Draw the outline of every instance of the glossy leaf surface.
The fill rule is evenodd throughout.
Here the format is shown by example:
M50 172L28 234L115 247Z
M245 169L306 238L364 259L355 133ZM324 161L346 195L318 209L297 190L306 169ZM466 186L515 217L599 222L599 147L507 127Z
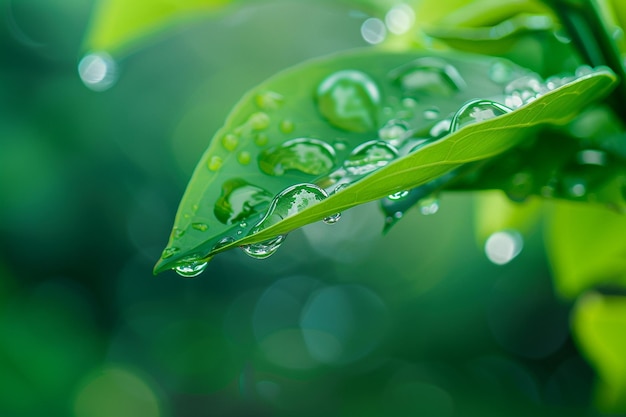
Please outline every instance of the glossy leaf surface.
M547 123L562 124L569 120L591 101L605 94L615 81L609 70L601 70L588 74L545 94L534 97L532 102L512 112L499 102L507 102L504 85L529 74L524 70L501 60L468 55L409 53L400 54L366 51L332 57L302 65L278 75L250 92L232 112L225 125L216 135L197 167L181 202L169 244L155 268L157 272L179 265L202 261L227 248L261 242L354 206L421 185L470 162L487 159L514 147L537 127ZM298 210L253 230L265 214L271 198L298 184L314 184L329 195L300 205ZM505 74L501 77L485 78L495 66Z

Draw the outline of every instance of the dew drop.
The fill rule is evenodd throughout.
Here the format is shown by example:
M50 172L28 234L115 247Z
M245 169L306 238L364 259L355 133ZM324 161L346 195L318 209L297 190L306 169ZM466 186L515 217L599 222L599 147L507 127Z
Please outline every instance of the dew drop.
M192 223L192 228L199 231L204 232L208 230L208 225L204 223L200 223L198 222L196 223Z
M171 234L172 238L177 239L181 238L184 234L186 232L182 229L177 228L173 228L172 232Z
M419 210L422 215L432 215L438 212L439 208L439 201L437 197L427 197L419 200L418 205Z
M466 87L466 83L456 68L441 58L428 57L417 59L390 72L390 77L400 84L405 93L409 95L421 94L429 96L440 96L449 97Z
M435 124L431 129L429 133L432 138L437 139L442 137L446 135L450 132L451 128L451 119L443 119Z
M255 100L256 105L262 110L275 110L279 108L282 104L284 100L283 96L275 92L270 91L266 91L256 95Z
M164 249L161 255L162 260L163 259L167 259L171 257L180 250L176 247L168 247Z
M409 195L409 191L408 190L404 190L389 195L388 198L391 200L395 201L400 200L405 198Z
M403 99L402 100L402 105L406 108L410 109L414 108L418 106L418 101L412 98L408 97Z
M526 75L510 82L505 86L504 91L507 96L505 103L508 106L512 108L517 108L534 100L548 91L537 74Z
M208 264L207 260L200 258L196 256L191 256L182 260L182 262L187 262L174 268L177 273L181 276L187 278L192 278L197 276L203 272L206 268Z
M226 246L234 242L236 240L233 238L228 236L219 240L213 247L212 252L220 249L221 248Z
M325 142L316 139L304 138L299 138L284 143L281 146L268 149L259 155L259 167L261 171L269 175L276 176L280 176L284 175L286 171L293 170L299 171L311 175L324 175L331 171L335 163L335 152L334 148Z
M511 230L507 230L494 233L488 238L485 244L485 253L488 259L493 263L499 265L503 265L508 263L519 255L523 247L523 238L517 231Z
M348 173L352 175L363 175L376 170L386 165L397 157L398 153L395 147L385 142L377 140L373 140L364 143L354 149L350 155L344 162L344 166Z
M341 216L341 213L336 213L334 214L324 218L323 221L325 223L331 225L336 223L340 220Z
M332 74L323 80L318 87L316 94L318 109L328 122L334 126L347 131L360 132L372 131L377 124L377 113L380 100L380 92L374 81L365 73L355 70L344 70Z
M347 145L345 141L335 141L333 144L334 149L341 152L341 151L345 151L347 149Z
M217 156L213 156L209 159L208 166L209 170L213 171L217 171L221 168L223 161L221 157Z
M494 82L500 84L505 84L511 81L515 73L515 69L512 63L508 61L497 59L499 60L494 60L490 67L489 72L489 78Z
M392 119L387 122L379 131L379 138L383 140L389 141L396 144L404 140L408 136L409 128L410 128L407 122L397 119Z
M248 122L250 126L253 130L263 130L269 127L270 122L270 118L266 113L262 112L258 112L252 114L249 119Z
M277 195L272 201L263 219L251 230L250 234L255 234L277 223L286 218L294 215L309 207L325 199L328 195L324 190L313 184L298 184L287 188ZM279 247L285 239L287 235L280 235L271 239L258 243L247 245L241 247L244 252L250 256L259 259L267 258L277 251Z
M454 132L468 125L479 122L485 121L510 112L512 110L501 104L488 100L483 100L479 99L468 102L459 109L453 117L451 124L450 131Z
M269 141L267 134L263 133L258 133L255 137L255 139L254 140L256 145L261 147L267 145L267 144Z
M285 119L280 122L280 124L279 128L282 133L286 134L290 133L294 130L295 126L293 122L291 120Z
M214 209L214 214L219 221L225 224L232 224L246 219L255 214L262 212L272 200L272 194L262 188L252 185L241 179L236 178L226 181L222 186L222 193L215 204Z
M228 133L222 137L222 141L221 142L224 148L229 151L234 151L236 148L238 144L238 140L237 136L231 133Z
M439 117L440 114L439 109L432 107L434 108L429 108L424 110L422 114L425 120L433 120Z
M505 191L508 197L512 200L518 202L523 202L529 197L532 192L534 184L533 177L529 172L518 172L511 178L511 182L509 187Z
M238 162L242 165L248 165L251 161L251 154L247 151L243 151L239 153L237 157Z

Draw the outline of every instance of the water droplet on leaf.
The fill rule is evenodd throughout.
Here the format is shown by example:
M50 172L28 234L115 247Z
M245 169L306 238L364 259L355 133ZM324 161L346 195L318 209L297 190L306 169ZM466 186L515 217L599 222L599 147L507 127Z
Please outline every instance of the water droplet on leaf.
M388 196L389 199L395 201L400 200L408 196L410 191L404 190L392 194Z
M429 133L433 139L438 139L446 135L450 132L451 128L451 119L443 119L435 124L431 129Z
M270 118L266 113L262 112L252 113L247 123L250 125L253 130L263 130L269 127L270 122Z
M279 127L281 132L285 134L291 133L294 129L295 127L294 123L290 120L286 119L282 120Z
M389 141L395 144L399 143L408 137L408 133L410 128L407 122L399 119L392 119L387 122L379 131L379 138L383 140Z
M187 262L174 268L177 273L181 276L188 278L192 278L197 276L203 272L206 268L209 262L196 256L192 256L184 259L180 262Z
M267 145L267 144L269 141L267 134L263 133L258 133L255 137L255 139L254 140L256 145L261 147Z
M232 179L225 182L222 186L222 193L214 207L214 214L219 221L225 224L231 224L242 221L255 214L263 211L272 200L272 194L261 188L250 184L241 179Z
M262 110L275 110L279 108L282 104L284 100L283 96L275 92L270 91L266 91L256 95L255 100L256 105Z
M497 59L492 64L489 70L489 78L493 81L499 84L503 84L507 83L511 81L515 73L515 69L512 63L508 61Z
M237 136L231 133L228 133L222 137L222 141L221 141L224 148L229 151L234 151L236 148L238 144L238 140Z
M468 125L479 122L491 119L505 114L511 112L511 109L501 104L488 100L479 100L481 99L471 101L462 106L456 113L452 119L450 130L454 132Z
M397 157L398 151L391 145L383 141L375 140L366 142L355 148L348 158L344 162L345 169L352 175L363 175L376 170L386 165Z
M324 175L331 171L335 163L335 152L334 148L325 142L316 139L304 138L299 138L284 143L281 146L268 149L260 154L259 159L259 167L264 173L274 176L279 176L284 175L286 171L293 170L299 171L311 175Z
M410 95L421 94L429 96L441 96L450 97L465 87L466 83L456 68L444 60L439 58L431 57L425 57L413 61L390 72L390 77L400 83L404 93Z
M239 153L237 157L238 162L242 165L247 165L249 164L251 160L251 156L249 152L247 151L243 151Z
M183 236L185 232L183 229L175 228L174 227L171 234L172 238L177 239Z
M208 225L204 223L200 223L198 222L196 223L192 223L192 228L199 231L204 232L207 230L208 230Z
M221 157L217 156L213 156L209 159L208 166L209 170L213 171L217 171L221 168L223 161Z
M323 219L324 223L329 224L333 224L337 223L340 219L341 217L341 213L336 213Z
M439 209L439 202L438 198L433 196L434 197L427 197L419 200L418 205L421 215L431 215L436 213Z
M163 259L167 259L171 257L180 250L176 247L168 247L164 249L161 255L162 260Z
M372 131L377 124L377 113L380 100L380 92L374 81L366 74L360 71L352 70L344 70L332 74L321 82L316 93L319 112L334 126L348 131L359 132L365 132Z

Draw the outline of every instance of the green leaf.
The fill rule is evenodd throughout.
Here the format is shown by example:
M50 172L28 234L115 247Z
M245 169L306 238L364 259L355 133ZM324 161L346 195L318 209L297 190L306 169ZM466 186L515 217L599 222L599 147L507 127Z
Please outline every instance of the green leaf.
M563 296L571 298L592 287L603 285L617 285L626 286L626 238L626 216L596 205L559 201L554 203L546 226L546 244L557 290Z
M147 36L182 22L215 12L221 9L234 0L188 0L181 2L176 2L169 0L137 0L133 1L117 0L99 0L95 7L90 25L84 41L84 48L89 50L115 52Z
M626 355L626 334L624 330L626 326L626 298L622 296L605 296L595 293L591 293L579 298L573 316L573 329L577 343L582 353L596 370L598 374L595 399L598 407L603 413L616 414L626 413Z
M513 112L479 123L469 123L506 112L501 105L485 102L475 107L463 105L468 101L480 97L504 100L502 84L526 74L524 70L498 59L454 54L397 53L362 51L310 62L280 74L252 90L235 108L198 164L179 207L169 244L155 268L155 273L187 263L189 276L196 273L195 267L214 254L233 247L261 242L354 206L421 185L466 164L495 156L517 145L538 126L548 123L563 124L589 103L609 91L616 79L609 71L601 70L591 73L542 96ZM272 198L286 190L290 192L287 208L278 204L278 211L252 233L255 226L264 216ZM446 136L436 132L441 120L459 130ZM506 77L484 78L494 66L507 68ZM294 184L316 184L307 187L295 202ZM401 157L395 159L390 147L398 146ZM324 199L318 186L332 194ZM369 142L370 148L362 150L363 142Z

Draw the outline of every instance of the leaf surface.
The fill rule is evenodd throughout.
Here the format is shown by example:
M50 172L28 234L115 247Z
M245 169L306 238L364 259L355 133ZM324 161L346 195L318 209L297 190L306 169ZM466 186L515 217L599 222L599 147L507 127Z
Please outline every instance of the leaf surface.
M304 64L276 76L251 91L235 108L198 164L179 207L169 244L155 268L155 273L189 262L190 257L206 259L229 248L263 241L357 205L425 184L463 165L498 155L514 147L541 125L566 123L590 102L607 93L616 80L609 70L595 71L541 96L512 112L493 118L501 107L468 107L463 104L479 98L505 101L504 84L528 74L526 70L506 62L506 78L485 78L494 65L504 65L501 59L444 53L393 53L370 50L338 55ZM272 198L292 186L303 183L316 185L331 194L328 198L290 213L274 224L252 233L254 226L263 218ZM369 141L398 148L398 158L382 159L380 149L368 156L378 163L377 169L346 175L358 158L364 143ZM303 140L323 146L304 146L304 151L281 153L285 146ZM436 125L449 125L452 117L452 134L438 133ZM334 80L337 88L330 93L323 88ZM400 133L397 138L390 134L390 126ZM467 117L476 123L467 123Z

